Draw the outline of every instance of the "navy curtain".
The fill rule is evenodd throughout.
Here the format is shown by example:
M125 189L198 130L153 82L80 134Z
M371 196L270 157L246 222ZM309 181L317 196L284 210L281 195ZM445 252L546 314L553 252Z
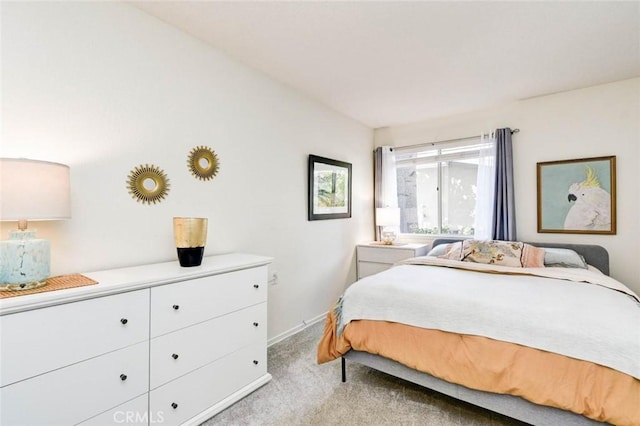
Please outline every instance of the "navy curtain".
M496 163L495 192L492 223L492 239L499 240L516 241L515 207L512 146L512 133L510 128L502 128L495 131L496 143Z

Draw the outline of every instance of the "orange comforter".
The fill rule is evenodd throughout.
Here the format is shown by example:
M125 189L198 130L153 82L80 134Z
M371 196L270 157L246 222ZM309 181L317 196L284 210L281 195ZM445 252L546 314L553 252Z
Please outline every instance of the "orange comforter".
M353 349L380 355L439 378L474 389L504 394L516 395L535 403L568 410L593 419L619 425L640 425L640 380L610 368L548 352L478 336L464 335L382 321L359 320L347 324L341 336L336 335L336 317L331 311L326 320L324 334L318 346L318 363L328 362Z

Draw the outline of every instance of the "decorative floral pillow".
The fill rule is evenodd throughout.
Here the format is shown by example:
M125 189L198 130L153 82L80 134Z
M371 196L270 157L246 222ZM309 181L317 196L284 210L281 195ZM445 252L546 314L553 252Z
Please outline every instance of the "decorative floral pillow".
M494 241L464 240L462 247L461 260L469 262L515 267L522 267L521 259L524 243L520 242Z
M513 267L544 267L544 260L545 250L521 242L503 241L463 240L465 241L449 244L447 246L446 254L438 257L443 258L468 262L499 265Z

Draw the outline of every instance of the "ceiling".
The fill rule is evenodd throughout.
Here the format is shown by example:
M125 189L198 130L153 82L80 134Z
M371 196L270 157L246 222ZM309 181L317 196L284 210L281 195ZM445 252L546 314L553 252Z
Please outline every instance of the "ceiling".
M522 2L300 1L277 2L141 1L130 4L202 40L244 63L348 116L374 128L408 123L475 110L518 100L640 76L640 2Z

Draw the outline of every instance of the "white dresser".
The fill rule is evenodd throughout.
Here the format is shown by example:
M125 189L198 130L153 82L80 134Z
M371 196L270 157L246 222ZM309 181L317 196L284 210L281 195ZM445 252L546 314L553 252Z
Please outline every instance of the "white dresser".
M367 244L361 244L356 247L357 269L357 275L358 279L389 269L396 262L413 257L422 256L427 254L429 246L428 244L411 244L389 245L384 245L380 243L369 243Z
M181 268L177 261L84 274L100 282L95 285L4 299L0 299L0 422L1 426L46 425L107 425L114 424L161 425L199 424L269 381L266 356L267 328L267 267L271 258L242 254L205 257L200 267Z

